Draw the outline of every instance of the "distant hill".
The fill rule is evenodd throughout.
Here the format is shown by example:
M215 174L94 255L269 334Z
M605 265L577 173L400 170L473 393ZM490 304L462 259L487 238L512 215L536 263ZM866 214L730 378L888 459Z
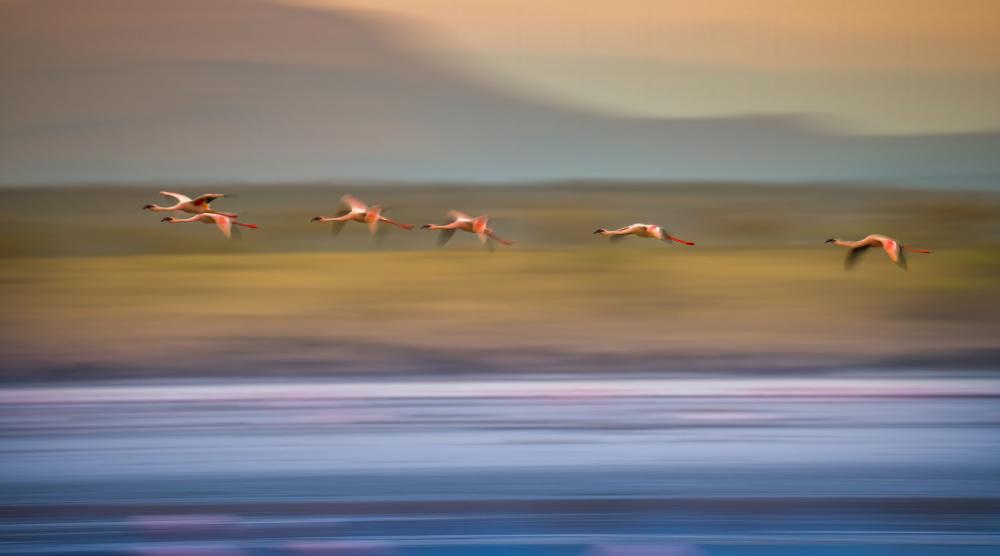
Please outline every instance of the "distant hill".
M853 137L830 134L789 116L691 120L613 118L512 98L425 58L394 25L350 12L319 11L246 0L39 0L0 3L0 183L115 181L250 181L346 179L517 181L574 178L681 179L761 181L810 180L867 180L981 186L1000 185L1000 133L895 137Z

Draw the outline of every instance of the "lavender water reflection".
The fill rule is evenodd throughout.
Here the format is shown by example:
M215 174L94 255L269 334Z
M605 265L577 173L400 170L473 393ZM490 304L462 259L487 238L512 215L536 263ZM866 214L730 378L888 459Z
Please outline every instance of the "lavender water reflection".
M783 378L719 379L549 376L526 380L487 378L447 381L431 378L309 382L223 381L196 383L145 382L11 388L2 392L2 502L6 553L121 552L204 554L602 554L630 555L859 554L988 554L998 543L1000 483L997 400L1000 383L993 378Z

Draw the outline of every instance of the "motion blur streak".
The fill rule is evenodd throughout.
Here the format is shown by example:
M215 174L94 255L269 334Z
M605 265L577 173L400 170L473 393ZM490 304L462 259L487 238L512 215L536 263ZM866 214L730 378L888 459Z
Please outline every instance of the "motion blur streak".
M161 381L7 388L0 399L0 505L4 554L32 553L253 554L365 555L496 554L655 556L782 554L991 554L1000 542L1000 442L1000 381L985 375L963 379L800 378L664 379L565 375L534 379L464 379L445 382L437 378L292 382L229 380L170 385Z

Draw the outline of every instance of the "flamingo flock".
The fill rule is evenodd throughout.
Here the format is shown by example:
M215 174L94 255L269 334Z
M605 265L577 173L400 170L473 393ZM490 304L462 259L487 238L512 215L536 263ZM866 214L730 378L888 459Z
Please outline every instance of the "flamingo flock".
M215 193L207 193L192 199L182 194L162 191L162 195L174 197L177 201L174 205L166 207L150 204L144 205L143 210L160 211L179 211L195 215L188 218L165 217L160 221L169 223L198 222L216 225L227 239L233 237L234 225L250 228L260 228L256 225L236 221L237 214L217 211L208 206L214 201L231 195ZM347 193L341 199L332 217L314 216L309 222L333 222L332 235L337 236L346 223L352 221L367 225L371 234L378 239L381 224L385 223L411 231L415 226L392 220L384 216L385 207L381 205L370 205ZM440 230L437 243L440 248L448 243L457 230L475 234L481 242L492 250L495 242L510 246L513 242L499 237L490 225L490 217L486 215L472 217L452 209L446 213L446 222L442 224L425 224L419 229ZM824 242L849 247L844 264L846 270L852 270L861 255L872 247L882 247L893 262L903 270L908 270L903 250L926 253L931 251L905 245L895 239L880 234L872 234L855 241L832 238ZM693 247L696 243L672 236L661 225L636 223L613 230L600 228L592 233L609 237L612 242L617 242L630 235L641 238L654 238L669 244L675 242Z

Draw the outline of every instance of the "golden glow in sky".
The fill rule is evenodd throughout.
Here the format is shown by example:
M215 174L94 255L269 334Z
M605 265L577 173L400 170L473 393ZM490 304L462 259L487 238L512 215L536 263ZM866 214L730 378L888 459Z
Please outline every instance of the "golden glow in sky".
M1000 129L1000 2L980 0L544 0L280 0L285 3L324 8L349 8L409 21L433 39L431 45L493 83L527 95L606 112L640 116L700 117L742 113L807 113L830 117L857 131L891 133Z
M685 62L699 62L744 69L820 71L841 70L919 70L968 71L1000 68L1000 3L988 0L658 0L405 0L283 0L288 3L318 7L346 7L381 11L436 24L467 47L488 52L529 52L542 56L636 57Z

